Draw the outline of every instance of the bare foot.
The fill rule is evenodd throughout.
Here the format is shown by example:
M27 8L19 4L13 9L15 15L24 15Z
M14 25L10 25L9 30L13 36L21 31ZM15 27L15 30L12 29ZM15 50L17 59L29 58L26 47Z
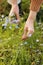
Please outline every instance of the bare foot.
M29 37L31 37L34 32L34 28L33 24L31 24L27 22L26 22L23 35L22 38L22 40L24 40L28 38Z
M27 38L31 37L34 32L31 30L27 32L27 34L24 33L22 37L22 40L26 40Z

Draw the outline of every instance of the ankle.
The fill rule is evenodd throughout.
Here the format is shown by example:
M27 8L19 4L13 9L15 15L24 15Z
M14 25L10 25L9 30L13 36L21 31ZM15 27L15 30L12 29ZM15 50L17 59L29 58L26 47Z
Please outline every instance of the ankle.
M33 21L37 18L36 17L37 12L32 11L31 10L28 18L27 21Z

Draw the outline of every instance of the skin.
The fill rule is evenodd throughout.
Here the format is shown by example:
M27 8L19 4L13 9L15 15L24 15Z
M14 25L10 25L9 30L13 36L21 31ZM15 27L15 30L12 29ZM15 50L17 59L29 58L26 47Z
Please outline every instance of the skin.
M37 4L38 5L38 7L36 7L36 4L34 4L35 0L33 1L33 0L31 0L31 8L30 8L30 12L28 17L25 26L24 26L24 33L22 37L22 40L24 40L27 39L29 34L33 34L34 31L34 22L37 14L37 11L39 11L40 8L40 6L43 0L41 0L41 2L39 3L39 0L36 0L36 1L38 1L39 5ZM11 13L15 13L16 16L17 17L17 20L20 20L20 16L19 16L19 8L18 9L17 0L12 0L12 7L9 15L10 16ZM33 4L34 4L34 7ZM36 2L37 3L37 2ZM35 10L34 10L35 9Z
M40 7L43 2L43 0L31 0L30 11L30 12L25 25L24 28L24 32L22 38L22 40L24 40L28 38L29 36L29 34L33 34L34 30L34 22L36 18L37 12L39 11ZM34 5L34 3L35 3L35 4Z
M37 12L32 11L32 12L31 14L31 9L28 17L28 18L24 27L24 32L22 37L22 41L23 40L27 39L30 34L32 35L34 32L34 21L36 17Z
M9 15L10 17L12 13L16 15L17 20L20 20L19 12L19 8L17 2L17 0L12 0L12 7Z

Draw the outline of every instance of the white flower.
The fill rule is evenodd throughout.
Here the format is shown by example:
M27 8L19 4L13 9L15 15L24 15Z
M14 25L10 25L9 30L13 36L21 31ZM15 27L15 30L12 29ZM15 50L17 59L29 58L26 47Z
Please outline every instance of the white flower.
M27 42L24 42L24 44L27 44Z
M36 52L39 52L39 49L37 49Z
M5 17L5 23L8 23L9 22L9 18L7 17Z
M23 46L22 42L20 45Z
M40 25L41 25L41 22L37 23Z
M43 44L40 44L40 46L43 46Z
M1 25L6 27L7 25L8 24L3 24Z
M39 42L39 39L37 39L36 42Z
M41 52L37 53L40 54L41 54Z
M37 62L39 63L41 61L38 60Z
M4 18L4 15L0 16L3 18Z
M33 35L31 34L27 34L28 37L31 37Z
M9 28L10 29L12 29L11 25Z

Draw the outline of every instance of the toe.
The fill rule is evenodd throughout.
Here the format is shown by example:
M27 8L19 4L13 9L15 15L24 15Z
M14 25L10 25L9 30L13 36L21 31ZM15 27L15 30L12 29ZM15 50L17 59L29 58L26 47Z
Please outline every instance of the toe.
M23 33L22 40L26 40L27 38L28 37L24 34Z

